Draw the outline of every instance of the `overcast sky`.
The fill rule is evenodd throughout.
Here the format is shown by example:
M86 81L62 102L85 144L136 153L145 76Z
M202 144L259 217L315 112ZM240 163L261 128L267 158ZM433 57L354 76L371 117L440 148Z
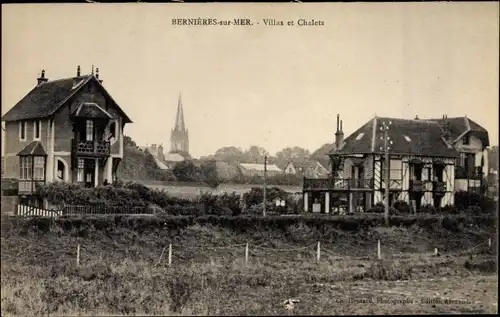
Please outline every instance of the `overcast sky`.
M482 3L436 3L236 4L86 4L2 5L2 115L6 112L34 86L42 68L49 79L75 76L77 65L81 65L83 73L90 73L92 64L99 68L105 86L135 123L126 126L125 133L141 144L162 143L169 148L170 131L174 124L178 95L182 92L186 125L189 129L191 154L196 157L213 153L220 147L233 145L245 148L251 145L261 145L273 154L282 147L298 145L313 150L334 139L336 114L340 112L346 136L375 115L409 118L419 117L468 116L489 130L491 143L498 144L499 40L498 2ZM252 19L254 26L172 26L172 18L228 18L243 17ZM262 19L273 19L285 21L301 19L324 21L324 26L265 26Z

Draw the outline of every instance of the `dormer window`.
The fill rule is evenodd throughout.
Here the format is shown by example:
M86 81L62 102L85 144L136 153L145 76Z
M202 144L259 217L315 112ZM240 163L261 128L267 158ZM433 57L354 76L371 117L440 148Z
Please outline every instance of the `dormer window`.
M19 124L19 138L21 141L25 141L26 139L26 121L20 121Z
M462 141L463 141L463 145L469 145L470 143L470 139L469 135L464 135Z
M34 123L34 140L40 140L41 134L41 121L39 120L35 120Z

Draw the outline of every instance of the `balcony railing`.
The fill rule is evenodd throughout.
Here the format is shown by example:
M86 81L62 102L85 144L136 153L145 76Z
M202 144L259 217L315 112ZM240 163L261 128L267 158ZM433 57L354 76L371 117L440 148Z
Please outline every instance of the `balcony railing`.
M446 183L441 181L437 181L433 182L433 188L434 192L445 192L446 190Z
M368 189L373 188L373 179L345 179L331 178L313 179L305 178L303 184L303 189L316 190L330 190L355 189Z
M424 190L424 182L421 180L410 180L410 181L409 187L410 191L416 192L420 192Z
M73 139L72 141L73 151L78 155L104 156L110 155L110 141L77 141Z
M18 192L20 195L33 194L35 193L39 186L43 185L45 181L41 180L19 180L18 183Z
M481 167L473 167L475 168L470 170L466 167L462 166L455 166L455 179L481 179L482 169Z

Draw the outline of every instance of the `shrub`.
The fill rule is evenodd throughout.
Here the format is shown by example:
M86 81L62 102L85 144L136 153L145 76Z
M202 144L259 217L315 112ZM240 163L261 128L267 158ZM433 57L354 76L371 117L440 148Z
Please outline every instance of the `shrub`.
M449 214L457 214L459 213L459 209L452 205L448 204L441 208L441 212Z
M410 207L408 203L404 201L399 200L394 203L394 208L399 212L397 213L405 214L409 214L410 212Z
M433 214L437 213L437 211L435 207L429 204L424 204L426 205L421 206L420 211L422 213Z
M490 197L471 192L463 191L459 191L455 193L455 206L460 210L467 210L470 206L474 207L475 206L480 208L482 213L495 213L498 207L497 203Z

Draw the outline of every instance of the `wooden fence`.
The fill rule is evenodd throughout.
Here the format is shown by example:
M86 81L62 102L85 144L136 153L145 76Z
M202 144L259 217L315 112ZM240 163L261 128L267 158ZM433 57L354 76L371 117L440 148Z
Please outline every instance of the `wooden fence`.
M64 215L62 210L51 210L27 205L19 204L17 204L15 210L15 215L18 216L23 216L30 217L28 216L44 217L56 217Z
M155 213L147 207L121 207L101 205L68 205L59 210L53 210L42 208L21 204L17 204L15 208L15 216L34 217L58 217L63 216L86 215L106 215L121 214L126 215L149 214Z

